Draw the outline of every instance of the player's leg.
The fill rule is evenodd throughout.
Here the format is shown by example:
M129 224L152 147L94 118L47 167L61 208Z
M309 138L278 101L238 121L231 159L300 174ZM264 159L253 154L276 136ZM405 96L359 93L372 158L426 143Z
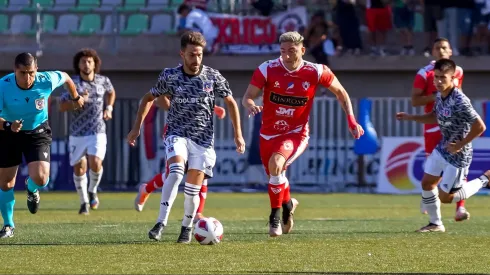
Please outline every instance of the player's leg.
M91 209L97 209L99 205L99 199L97 195L97 190L102 178L103 172L103 168L102 163L105 157L107 145L107 139L106 134L99 134L87 137L89 145L87 149L89 169L89 185L88 190L90 205Z
M468 182L465 182L465 179L468 172L468 168L458 168L451 165L447 163L440 185L441 191L439 195L441 202L448 203L457 202L461 200L466 199L474 195L482 188L488 187L489 183L490 174L490 170L487 171L480 177Z
M424 169L424 175L422 179L422 200L423 208L427 210L429 217L429 224L416 231L419 232L445 232L445 228L442 222L441 209L441 202L439 198L439 191L437 186L442 176L440 176L444 169L444 160L437 151L433 151L426 161Z
M51 136L51 130L48 124L44 123L32 132L36 134L30 134L25 136L25 144L23 152L28 168L28 173L29 177L26 179L27 193L27 204L29 211L33 214L37 213L40 203L40 197L38 189L46 187L48 185L50 178L50 168Z
M207 148L197 145L194 141L188 140L189 155L188 164L188 169L184 191L184 214L182 222L181 233L177 241L179 243L190 243L192 239L192 224L197 212L200 202L199 194L205 177L211 178L213 174L212 170L216 162L216 155L213 147Z
M195 223L206 216L203 215L203 212L207 196L208 184L208 180L206 179L204 179L200 190L199 195L200 200L198 209L197 210L196 215L194 219L194 223Z
M88 191L87 166L87 160L85 156L86 155L87 143L85 137L79 137L69 136L69 142L70 154L69 156L70 160L70 164L73 168L73 178L76 189L80 199L80 205L79 214L85 215L89 214L89 202Z
M144 206L150 195L153 191L159 188L162 188L163 185L168 172L164 172L166 173L160 173L156 175L149 181L147 183L141 184L138 190L138 193L135 199L135 209L139 212L143 211Z
M149 239L160 240L164 228L167 223L170 212L178 193L178 188L184 176L185 167L185 163L187 160L188 155L187 144L187 139L175 136L167 136L165 142L167 163L169 167L169 172L162 189L159 215L155 226L149 231Z
M3 226L0 232L0 238L8 238L14 236L14 231L15 225L13 219L14 207L15 203L14 192L14 188L18 167L17 165L12 167L4 167L0 168L0 209L1 215L3 219Z

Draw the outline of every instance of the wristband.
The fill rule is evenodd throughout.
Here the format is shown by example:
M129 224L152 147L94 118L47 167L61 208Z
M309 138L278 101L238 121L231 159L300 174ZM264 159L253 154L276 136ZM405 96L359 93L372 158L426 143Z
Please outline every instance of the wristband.
M75 102L80 101L78 100L82 97L79 95L75 98L70 99Z
M105 109L110 112L114 111L113 110L113 106L109 105L107 105Z
M347 119L348 121L348 125L349 129L355 129L357 126L357 122L354 115L348 115Z
M3 127L4 131L12 132L11 131L13 130L11 129L12 123L8 121L4 121L3 123Z

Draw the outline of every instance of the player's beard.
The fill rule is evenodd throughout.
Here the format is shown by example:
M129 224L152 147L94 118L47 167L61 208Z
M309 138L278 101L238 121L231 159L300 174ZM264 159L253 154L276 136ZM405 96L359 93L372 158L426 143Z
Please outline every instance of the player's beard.
M189 71L190 71L197 74L198 73L200 68L200 64L198 63L191 63L185 62L185 65Z

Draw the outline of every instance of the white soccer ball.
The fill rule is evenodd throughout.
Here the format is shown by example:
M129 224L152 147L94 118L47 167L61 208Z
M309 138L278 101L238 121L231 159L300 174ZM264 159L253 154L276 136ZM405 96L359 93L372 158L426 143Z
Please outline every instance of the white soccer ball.
M204 218L199 220L195 225L194 232L194 236L197 241L202 245L211 245L218 244L222 240L223 234L223 227L221 223L216 219L212 217L207 217L209 218Z

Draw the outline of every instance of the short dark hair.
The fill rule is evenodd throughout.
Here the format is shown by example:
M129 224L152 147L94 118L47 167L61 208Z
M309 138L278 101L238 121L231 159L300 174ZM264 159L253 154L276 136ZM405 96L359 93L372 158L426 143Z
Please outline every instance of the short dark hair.
M184 33L181 37L181 49L185 49L188 45L200 46L204 48L206 45L206 41L204 37L200 32L194 31L189 31Z
M178 14L182 14L183 12L187 10L191 10L190 6L189 6L186 4L181 4L178 8L177 12Z
M73 67L76 74L78 75L80 74L79 63L82 57L89 57L93 58L95 65L95 73L99 73L102 62L96 51L96 50L89 48L84 48L75 54L75 55L73 59Z
M456 65L454 61L449 59L441 59L437 61L436 62L434 66L434 70L438 70L445 73L448 72L452 72L454 73L456 69Z
M448 39L443 37L439 37L435 39L433 43L434 46L436 43L445 42L450 43Z
M15 58L15 67L19 67L21 65L26 66L30 66L34 64L37 64L37 58L31 54L27 52L25 52L18 54Z

